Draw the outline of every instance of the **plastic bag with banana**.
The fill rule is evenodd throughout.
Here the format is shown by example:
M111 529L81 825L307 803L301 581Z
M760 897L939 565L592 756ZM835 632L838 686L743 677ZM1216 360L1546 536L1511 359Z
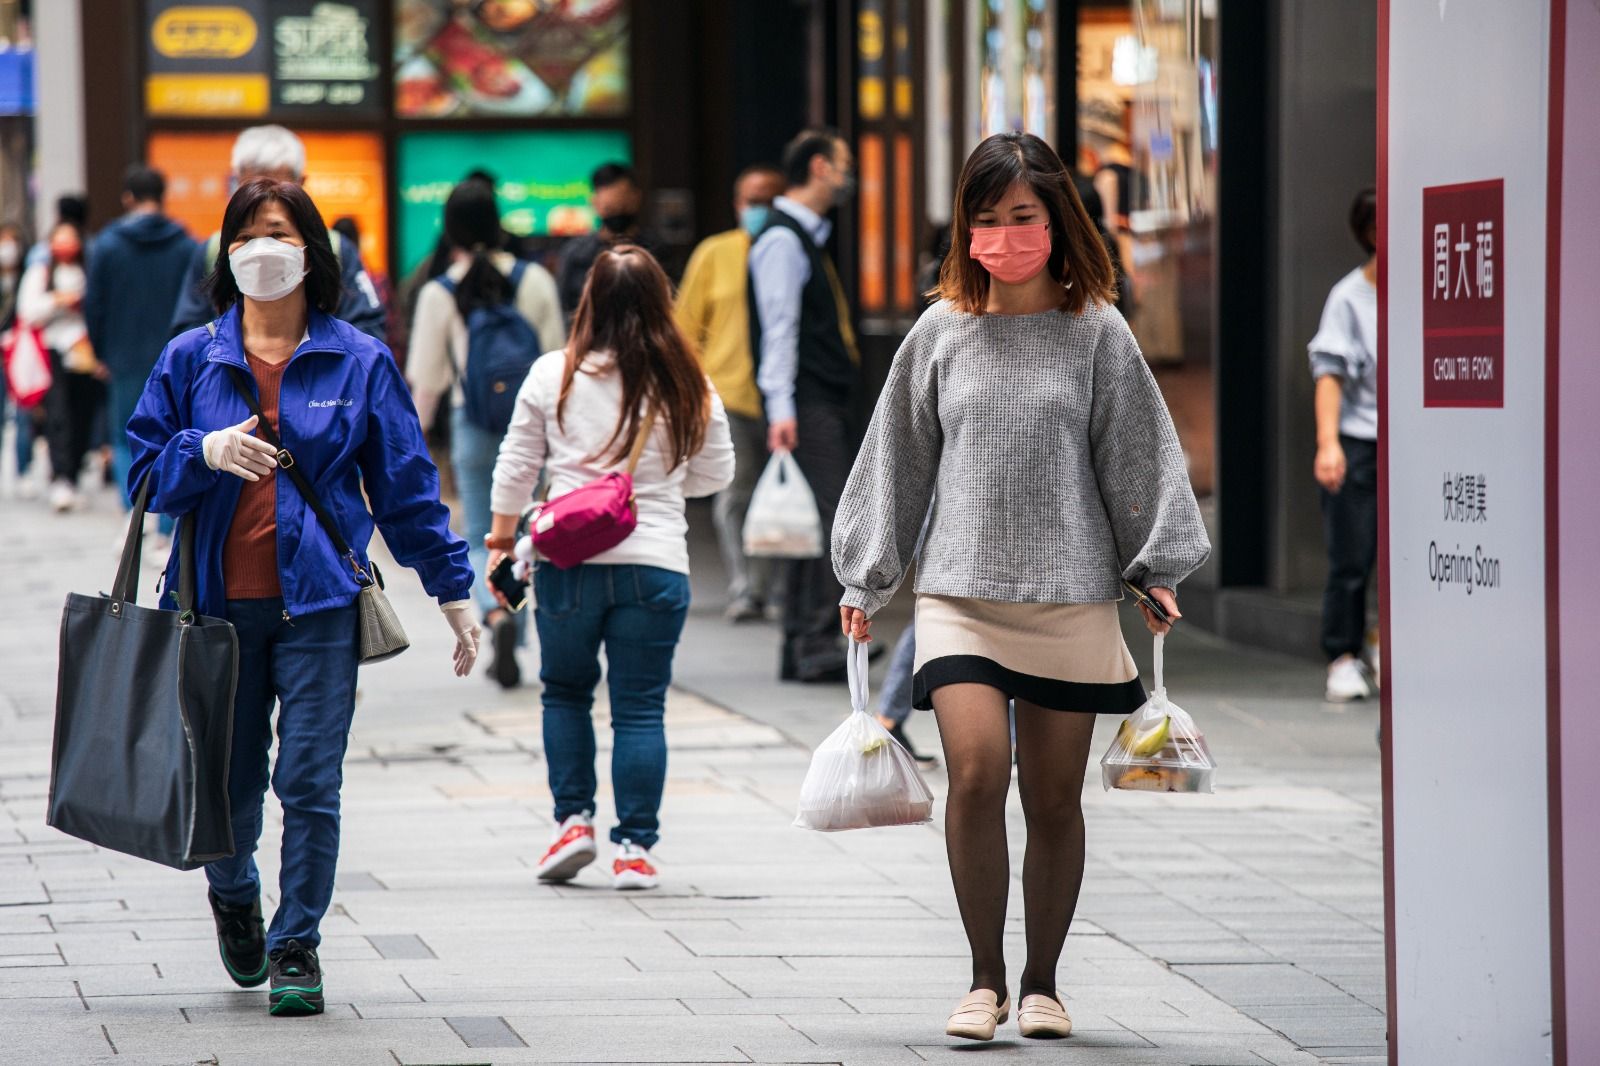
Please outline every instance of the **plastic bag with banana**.
M1101 761L1103 788L1167 792L1212 792L1216 766L1203 735L1187 712L1169 701L1164 684L1164 636L1154 637L1155 690L1145 704L1123 721Z
M931 821L933 798L910 755L868 711L867 645L852 643L847 660L853 711L846 720L818 746L801 788L795 826L825 832L874 827L921 824Z

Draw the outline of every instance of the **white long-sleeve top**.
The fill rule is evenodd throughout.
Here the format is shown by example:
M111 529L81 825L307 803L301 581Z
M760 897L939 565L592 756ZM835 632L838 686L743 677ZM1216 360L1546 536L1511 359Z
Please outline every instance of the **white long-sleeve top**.
M560 424L556 416L566 355L559 349L537 359L518 394L515 413L501 445L493 477L491 508L495 514L518 514L528 504L542 468L548 472L552 499L613 471L626 469L626 454L615 463L593 460L611 439L621 416L623 382L608 353L589 353L574 377ZM670 438L659 418L641 455L633 480L639 521L633 533L619 545L590 559L590 563L648 565L688 574L686 498L710 495L729 485L734 474L734 452L723 404L708 380L712 403L702 450L669 471Z
M468 328L457 307L454 295L435 278L424 285L418 294L406 368L407 377L422 425L432 425L439 400L448 393L456 405L462 402L459 381L465 370L468 348ZM562 344L566 335L555 280L542 266L529 262L514 298L518 311L534 329L543 348ZM494 254L493 264L508 277L517 262L510 253L502 251ZM471 261L463 259L452 264L445 273L458 283L466 274Z
M39 329L45 347L58 352L65 352L88 335L82 309L67 309L56 302L56 292L84 292L87 276L80 265L64 264L51 267L47 262L27 268L20 281L17 304L17 317L25 324ZM54 291L47 288L51 269L55 274Z

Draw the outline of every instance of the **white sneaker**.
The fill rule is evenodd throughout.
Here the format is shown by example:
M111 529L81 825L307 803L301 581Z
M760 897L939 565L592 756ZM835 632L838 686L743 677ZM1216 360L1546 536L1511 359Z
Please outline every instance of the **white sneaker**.
M1365 664L1374 689L1381 687L1381 636L1378 627L1374 626L1367 631L1364 650Z
M1370 698L1373 694L1373 690L1360 661L1351 655L1344 655L1329 665L1327 677L1325 699L1330 702L1345 702Z
M586 814L576 814L568 818L558 827L551 845L538 865L537 874L539 881L562 882L571 880L581 869L594 861L597 855L593 822Z
M33 477L26 474L19 474L15 491L16 497L21 500L33 500L38 498L40 494L39 482Z
M648 849L626 840L618 844L613 863L613 888L620 890L654 889L659 884L659 876Z
M57 480L52 484L49 495L49 503L53 510L59 513L63 513L72 509L77 501L77 493L73 483L63 480Z

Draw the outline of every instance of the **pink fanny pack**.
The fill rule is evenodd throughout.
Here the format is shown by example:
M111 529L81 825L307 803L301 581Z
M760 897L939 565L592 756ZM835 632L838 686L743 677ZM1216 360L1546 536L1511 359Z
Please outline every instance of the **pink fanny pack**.
M652 411L644 417L630 452L626 472L610 472L576 489L535 505L528 513L528 532L536 553L560 569L572 568L622 543L636 528L638 518L633 476L654 424L656 414Z

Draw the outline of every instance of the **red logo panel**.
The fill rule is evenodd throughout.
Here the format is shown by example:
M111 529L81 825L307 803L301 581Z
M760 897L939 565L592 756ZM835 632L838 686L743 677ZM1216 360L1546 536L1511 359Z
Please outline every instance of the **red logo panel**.
M1424 378L1424 407L1503 408L1504 337L1503 208L1503 179L1423 188L1423 264L1422 283Z

